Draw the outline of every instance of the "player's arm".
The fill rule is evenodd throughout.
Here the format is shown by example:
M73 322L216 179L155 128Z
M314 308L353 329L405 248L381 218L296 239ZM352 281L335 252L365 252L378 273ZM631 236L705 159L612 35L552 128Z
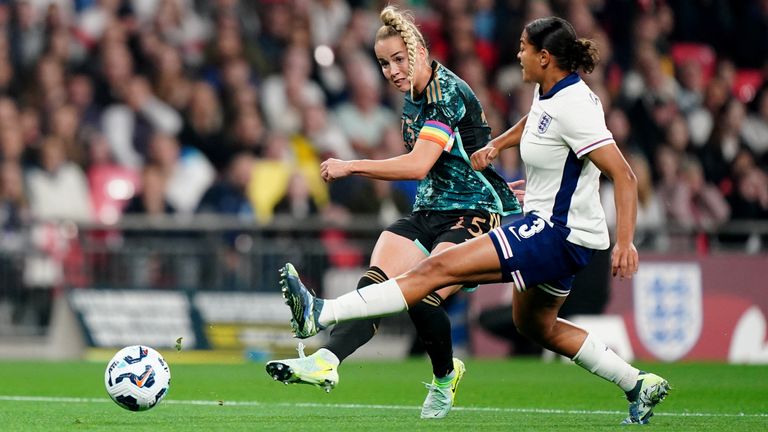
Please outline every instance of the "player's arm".
M523 131L527 120L527 113L516 124L494 139L489 142L486 146L473 153L471 157L471 161L473 169L478 170L483 170L497 157L500 152L507 148L519 145L521 140Z
M321 164L321 176L326 181L330 181L350 175L358 175L375 179L386 180L419 180L425 177L442 153L443 149L439 144L429 140L418 138L412 151L408 153L388 159L378 160L368 160L370 159L344 161L336 159L328 159Z
M616 244L612 253L612 275L622 277L631 277L638 269L638 255L633 242L636 221L637 207L637 180L631 168L615 144L609 144L596 149L588 153L587 157L608 177L614 182L614 198L616 210Z

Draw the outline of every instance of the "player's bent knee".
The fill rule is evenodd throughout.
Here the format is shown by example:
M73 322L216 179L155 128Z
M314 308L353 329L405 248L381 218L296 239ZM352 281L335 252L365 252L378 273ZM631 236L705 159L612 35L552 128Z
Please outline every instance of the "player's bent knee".
M428 259L420 263L413 269L413 273L421 277L428 278L434 280L440 280L449 279L453 277L450 273L450 266L448 266L444 259L440 258Z
M523 313L513 313L513 322L518 332L522 335L535 342L540 343L544 342L547 338L548 328L534 318Z

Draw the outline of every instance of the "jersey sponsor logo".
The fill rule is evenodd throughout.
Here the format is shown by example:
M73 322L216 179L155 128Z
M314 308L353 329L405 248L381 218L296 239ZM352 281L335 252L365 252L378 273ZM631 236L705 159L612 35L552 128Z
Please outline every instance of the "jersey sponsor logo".
M656 357L665 361L675 361L685 356L698 342L702 329L703 311L701 269L697 263L645 263L640 268L634 280L633 290L635 323L640 341Z
M538 129L537 129L540 134L543 134L548 128L551 123L552 119L552 117L545 112L543 112L538 121Z

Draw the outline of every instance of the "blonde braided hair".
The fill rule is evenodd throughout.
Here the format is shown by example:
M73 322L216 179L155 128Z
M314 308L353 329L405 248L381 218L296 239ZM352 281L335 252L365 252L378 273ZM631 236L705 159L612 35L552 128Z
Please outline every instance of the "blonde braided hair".
M413 94L413 85L417 52L419 45L426 49L426 44L423 36L416 26L412 15L408 12L398 10L395 6L390 5L384 8L380 14L380 19L383 25L377 32L376 37L376 41L395 36L401 37L406 47L408 55L408 77L411 87L411 94Z

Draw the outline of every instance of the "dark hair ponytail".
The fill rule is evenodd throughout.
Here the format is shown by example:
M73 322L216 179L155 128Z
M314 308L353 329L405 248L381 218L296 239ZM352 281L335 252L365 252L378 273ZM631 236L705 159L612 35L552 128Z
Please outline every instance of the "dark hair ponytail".
M599 53L595 42L587 39L577 39L575 31L569 22L559 17L545 17L533 21L526 25L525 30L528 37L528 41L538 49L546 49L555 59L557 66L568 71L576 71L581 68L587 73L592 73L599 60Z

